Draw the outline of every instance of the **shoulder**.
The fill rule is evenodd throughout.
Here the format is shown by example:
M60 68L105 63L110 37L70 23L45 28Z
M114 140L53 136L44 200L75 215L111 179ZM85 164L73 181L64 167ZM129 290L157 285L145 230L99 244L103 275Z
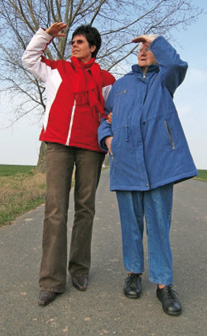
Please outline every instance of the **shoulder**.
M42 59L41 59L43 63L44 63L52 68L61 68L66 69L67 67L67 71L72 70L70 71L74 71L73 66L72 68L71 62L61 59L62 60L53 60L49 59L44 56L42 56Z
M103 86L110 85L112 85L116 80L114 76L110 73L107 71L103 69L101 69L101 73L103 81Z
M127 82L131 80L131 75L135 75L133 74L135 73L131 72L124 75L124 76L118 79L114 85L115 87L119 88L125 86Z

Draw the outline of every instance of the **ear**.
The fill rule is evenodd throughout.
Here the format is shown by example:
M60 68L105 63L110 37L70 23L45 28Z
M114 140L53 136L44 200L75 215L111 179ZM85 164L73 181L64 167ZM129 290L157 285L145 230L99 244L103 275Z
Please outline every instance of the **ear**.
M96 49L96 46L94 45L90 47L90 50L92 54Z

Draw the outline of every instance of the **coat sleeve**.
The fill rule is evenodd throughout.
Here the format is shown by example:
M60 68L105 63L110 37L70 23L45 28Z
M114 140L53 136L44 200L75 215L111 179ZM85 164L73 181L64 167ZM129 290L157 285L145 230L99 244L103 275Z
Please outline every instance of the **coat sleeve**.
M173 95L177 87L181 84L185 77L188 66L187 62L181 60L179 55L169 42L164 39L166 38L159 36L151 43L150 48L154 55L159 66L160 70L161 81L162 81L172 95Z
M102 118L101 117L100 127L99 125L98 132L98 137L99 145L102 150L107 152L108 150L108 149L105 143L105 138L111 136L113 136L111 124L107 123L106 119ZM113 97L113 86L110 92L106 101L105 107L105 111L107 115L111 112L113 112L113 103L112 105Z
M45 83L50 75L51 73L51 66L55 61L46 60L42 55L48 44L51 42L52 38L44 29L40 28L39 29L33 37L26 49L22 57L22 61L25 67L39 80Z
M110 91L115 81L115 77L107 71L102 69L101 71L102 71L103 84L102 89L102 93L105 103L107 99Z

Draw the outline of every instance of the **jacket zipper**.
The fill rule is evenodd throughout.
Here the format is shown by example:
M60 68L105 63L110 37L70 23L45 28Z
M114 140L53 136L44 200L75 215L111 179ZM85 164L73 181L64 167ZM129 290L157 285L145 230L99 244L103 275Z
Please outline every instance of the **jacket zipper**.
M72 130L72 128L74 117L76 106L76 100L74 100L74 104L72 109L71 118L70 122L68 135L66 143L67 146L69 146L70 139Z
M166 120L164 121L167 132L171 143L172 149L175 150L175 145L173 140L172 135L170 131L169 126Z

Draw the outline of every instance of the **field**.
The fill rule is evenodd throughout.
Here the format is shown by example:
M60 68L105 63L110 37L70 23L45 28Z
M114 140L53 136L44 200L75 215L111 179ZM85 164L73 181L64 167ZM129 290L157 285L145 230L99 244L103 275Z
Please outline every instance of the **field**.
M35 171L35 166L2 165L0 165L0 226L11 223L15 218L36 207L39 205L44 203L45 197L45 174L37 173ZM207 182L207 170L199 170L199 176L194 179L198 180Z
M202 181L203 181L207 182L207 170L198 170L199 174L195 179Z
M35 173L35 166L26 166L4 165L0 165L0 226L5 224L9 224L18 216L30 210L43 203L45 198L45 174Z
M32 174L35 169L35 166L11 165L0 165L0 176L11 176L24 173L27 174Z

